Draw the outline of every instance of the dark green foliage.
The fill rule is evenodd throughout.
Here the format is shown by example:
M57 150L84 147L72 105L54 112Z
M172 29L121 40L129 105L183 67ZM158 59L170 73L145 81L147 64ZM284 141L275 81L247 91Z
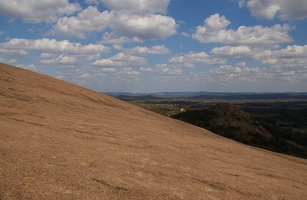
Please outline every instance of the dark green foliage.
M191 123L197 126L203 127L207 127L210 126L210 120L211 120L217 117L217 116L214 112L207 109L202 109L204 110L189 110L185 112L180 113L172 116L172 117L186 122Z
M260 110L256 110L257 114L252 115L252 119L245 119L235 114L231 114L225 117L225 115L219 117L214 109L208 108L198 110L190 110L172 116L172 117L195 125L209 130L215 133L242 143L269 150L296 156L307 158L307 133L294 129L298 128L305 124L307 120L306 116L307 110L299 111L301 110L296 110L295 112L283 111L278 110L278 113L274 114L270 113L262 115ZM250 123L250 125L258 127L263 126L268 132L272 134L272 137L268 137L253 131L244 132L240 126L235 126L233 122L242 122L246 123ZM225 118L222 124L220 118ZM299 120L297 120L297 116L299 116Z
M187 122L206 129L223 136L243 143L255 146L262 147L264 143L267 143L267 138L258 133L250 131L242 134L242 130L244 132L241 127L233 124L233 123L242 121L249 124L249 120L242 117L233 113L227 114L229 113L223 113L224 121L219 121L220 117L217 113L216 108L212 109L211 107L206 109L198 110L191 110L172 116L174 118Z
M284 105L274 104L276 105L264 108L258 107L254 109L250 107L246 109L252 114L253 118L275 137L270 142L270 146L273 146L272 150L279 152L302 157L307 158L307 108L298 108L304 106L304 104L298 104L296 108L295 103L284 103ZM268 114L267 112L271 112Z

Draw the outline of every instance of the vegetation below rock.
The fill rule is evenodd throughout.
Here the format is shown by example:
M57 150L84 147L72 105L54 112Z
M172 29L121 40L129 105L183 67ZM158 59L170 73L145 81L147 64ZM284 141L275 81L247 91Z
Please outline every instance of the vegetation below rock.
M257 118L252 117L238 107L227 103L217 103L219 104L199 110L188 110L172 116L171 117L184 121L209 130L222 136L235 140L239 142L273 151L292 155L307 158L307 149L302 141L293 140L286 132L286 130L281 133L277 131L281 131L268 125L267 121L262 119L263 120L256 121Z

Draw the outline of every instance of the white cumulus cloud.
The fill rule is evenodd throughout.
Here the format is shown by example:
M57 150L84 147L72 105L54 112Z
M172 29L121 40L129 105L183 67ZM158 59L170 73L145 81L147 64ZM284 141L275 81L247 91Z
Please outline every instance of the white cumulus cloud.
M132 67L139 66L143 65L147 63L146 59L144 57L129 55L123 53L119 53L107 59L96 60L93 64L93 65L105 67L120 67L127 66Z
M128 12L124 10L114 11L106 11L100 12L96 7L90 6L89 7L80 12L77 16L63 17L59 19L50 32L55 35L63 37L69 37L86 38L85 33L100 32L106 28L110 28L114 34L107 33L102 40L106 43L111 43L107 39L115 36L118 40L113 40L113 44L123 42L124 42L128 39L124 37L132 38L131 41L137 41L151 39L163 39L175 34L177 26L175 20L171 17L158 14L147 13L143 14L136 14Z
M225 62L225 60L212 57L204 52L199 52L197 53L193 52L189 52L189 53L182 55L175 56L171 58L170 58L169 62L172 63L176 63L186 67L193 67L197 64L205 65L220 64L224 64Z
M14 38L4 43L0 43L0 46L2 50L10 52L11 51L25 51L29 54L29 51L36 51L48 53L68 53L80 55L85 54L96 54L105 53L109 51L109 50L106 46L99 44L93 44L83 45L79 43L74 43L67 40L63 40L59 41L55 39L50 39L46 38L34 40Z
M239 0L239 5L241 8L245 6L249 9L252 15L258 18L261 18L271 20L277 16L284 20L289 20L306 19L307 17L307 1L305 0L290 0L292 1L286 0Z
M102 38L102 41L100 41L104 44L110 44L119 45L124 43L128 43L132 42L139 43L143 42L145 40L142 40L136 37L119 36L113 33L107 32L105 32Z
M270 46L278 44L292 41L292 38L288 34L290 26L286 24L282 25L275 25L271 27L255 26L251 27L241 26L236 30L228 29L227 31L226 27L231 23L225 17L218 14L212 15L204 21L204 26L197 26L196 31L192 36L192 38L202 43L213 43L211 42L222 43L232 45L245 45L266 46L270 45Z
M230 46L216 47L211 50L211 54L218 57L230 58L239 59L249 59L260 60L271 56L272 53L271 50L262 48L261 48L242 45L238 46L234 46L236 47Z
M77 56L74 56L62 54L56 57L54 57L46 58L45 56L47 55L42 54L41 57L45 57L39 61L44 64L67 64L69 65L74 64L78 62L78 60Z
M170 76L177 75L181 75L183 73L183 69L179 68L175 66L170 66L166 64L157 64L155 67L155 72L161 75L172 75Z
M299 46L301 45L294 45L292 46L287 46L286 48L278 50L275 50L271 52L271 56L261 60L261 62L265 64L269 64L282 67L287 67L294 68L298 70L300 70L304 69L306 73L307 67L306 68L307 58L307 45Z
M240 59L244 60L245 59L252 59L260 62L264 64L272 66L289 67L294 67L298 69L301 69L306 66L307 60L307 45L295 45L291 46L287 46L286 48L273 50L255 47L247 46L236 46L234 47L230 46L216 47L211 50L211 55L217 58L222 58L226 59L227 58Z
M55 22L60 16L73 14L77 11L81 10L81 6L77 3L71 3L67 0L38 0L40 1L34 0L26 0L28 1L20 0L12 0L8 1L4 0L0 2L0 12L10 17L15 18L20 18L26 22L34 23L38 23L42 22L51 23Z
M105 6L111 10L125 10L134 13L142 14L143 13L160 13L164 14L167 12L167 8L170 1L171 0L124 0L126 1L118 0L100 0Z
M150 47L143 46L145 47L137 46L131 49L126 49L125 52L128 52L132 54L136 54L149 55L162 55L170 53L171 51L163 45L159 45Z
M279 50L277 50L273 53L276 54L278 57L283 58L297 58L299 57L304 58L304 56L307 60L307 45L299 46L301 45L294 45L292 46L287 46L286 48Z
M101 31L105 28L106 28L109 22L110 14L108 11L101 12L96 9L98 8L91 6L88 7L80 12L79 12L77 16L67 17L60 18L54 26L51 32L53 34L58 35L64 37L70 37L85 38L85 33L95 32L97 31Z
M121 77L126 77L124 78L131 77L137 77L141 74L140 73L139 71L136 71L129 67L125 68L122 71L118 72L117 73L118 77L116 78L121 79ZM124 81L131 82L129 81L132 81L128 79Z
M224 65L217 68L207 71L209 72L204 72L198 75L198 78L203 79L208 80L212 82L245 82L243 83L253 82L257 80L266 80L270 79L273 75L264 68L254 67L241 67L228 65Z
M131 14L124 11L118 12L112 12L112 16L110 19L109 25L112 29L115 34L122 36L136 37L140 39L146 40L151 39L163 39L172 35L176 33L176 28L177 26L175 20L171 17L165 16L158 14L147 14L143 15Z
M118 71L115 69L117 68L103 68L98 71L105 73L110 73Z

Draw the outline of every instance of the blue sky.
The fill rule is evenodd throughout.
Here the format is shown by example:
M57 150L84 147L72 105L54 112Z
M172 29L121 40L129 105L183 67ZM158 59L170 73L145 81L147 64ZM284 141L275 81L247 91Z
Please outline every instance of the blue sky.
M189 91L246 92L307 92L307 0L147 0L91 0L79 1L57 0L5 0L0 2L0 62L9 64L41 73L101 92L144 92Z

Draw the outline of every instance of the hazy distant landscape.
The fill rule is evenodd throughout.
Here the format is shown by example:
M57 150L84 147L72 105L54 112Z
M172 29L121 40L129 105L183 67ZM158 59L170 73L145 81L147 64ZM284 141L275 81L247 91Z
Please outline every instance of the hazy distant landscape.
M207 129L213 132L246 144L278 152L305 158L307 158L307 93L238 93L206 92L170 92L166 93L132 94L130 93L108 93L111 95L123 100L164 115L172 117ZM225 109L229 109L229 107L238 107L240 110L235 111L225 114ZM239 115L246 112L246 118ZM219 115L220 111L224 113L224 116ZM228 108L225 108L224 104L228 104Z

